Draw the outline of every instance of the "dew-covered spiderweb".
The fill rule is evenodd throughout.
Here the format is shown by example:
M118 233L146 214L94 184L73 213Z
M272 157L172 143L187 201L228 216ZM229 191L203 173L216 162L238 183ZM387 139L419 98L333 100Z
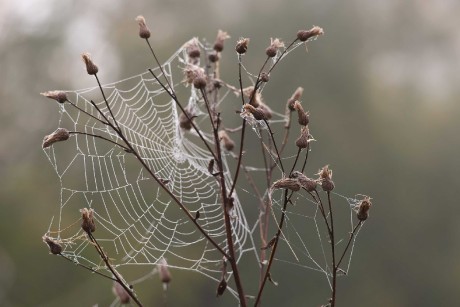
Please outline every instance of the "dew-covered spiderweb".
M95 235L116 268L130 284L149 274L162 259L167 259L169 268L195 271L219 282L222 275L222 255L198 230L174 201L146 171L136 158L121 147L108 141L124 144L123 140L109 127L98 120L103 120L92 103L111 119L99 87L94 87L75 91L67 91L70 103L58 104L60 115L59 126L75 132L67 142L56 144L44 150L59 179L60 187L60 204L51 221L47 235L57 240L64 248L62 254L73 261L99 271L108 271L81 229L79 210L86 207L94 209L97 228ZM149 71L132 77L102 86L113 115L126 138L154 173L192 214L199 212L198 223L226 252L226 233L218 182L207 168L212 157L194 130L186 131L179 126L180 111L175 102ZM283 250L275 259L280 265L289 264L322 272L330 281L325 230L321 228L317 205L300 193L294 197L286 213L286 223L281 236ZM254 265L260 266L260 239L257 207L260 197L246 185L242 184L235 190L231 222L237 261L247 255L253 259ZM199 92L182 82L182 69L188 61L184 45L163 64L164 76L158 68L152 70L167 87L166 77L178 96L198 116L193 120L213 149L213 138L209 131L209 121ZM275 231L282 207L281 195L274 194L270 216L271 230ZM228 166L236 160L232 154L226 153L223 157L226 185L231 186L234 168ZM354 208L358 200L335 194L337 199L345 201L352 225ZM270 122L283 128L286 116L282 110ZM246 174L256 174L266 171L259 166L244 165ZM253 121L254 139L260 138L265 127ZM230 96L237 97L230 87L223 90L221 101ZM315 244L320 247L314 256L310 247ZM256 211L252 218L247 217L247 211ZM239 198L244 197L249 204L244 205ZM287 163L293 160L291 156L283 159ZM251 77L247 69L244 74ZM229 288L234 296L236 291Z

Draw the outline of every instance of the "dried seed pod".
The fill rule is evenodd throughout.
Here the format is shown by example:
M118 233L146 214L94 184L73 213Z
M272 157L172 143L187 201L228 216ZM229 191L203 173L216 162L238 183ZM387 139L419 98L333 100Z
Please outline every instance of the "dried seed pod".
M267 46L266 53L266 55L269 57L275 57L279 49L284 47L284 43L277 38L273 39L272 37L271 39L271 43L268 48Z
M186 130L190 130L193 126L192 127L192 122L196 115L192 107L189 105L184 109L184 113L181 113L179 116L179 125L182 129Z
M267 120L272 118L273 114L273 112L270 107L269 107L265 104L264 103L260 103L258 107L258 109L262 110L262 113L263 111L265 117Z
M189 84L193 84L196 88L201 89L205 88L207 83L205 74L204 69L196 65L190 64L188 64L183 70L185 78L184 81L188 83Z
M320 35L324 34L324 33L323 29L317 26L315 26L309 30L301 30L297 32L297 37L299 40L304 42L311 38L316 37Z
M290 111L295 111L294 105L295 103L295 101L300 100L300 99L302 95L304 90L302 87L298 87L290 98L289 98L287 102L287 106Z
M328 165L325 165L318 173L320 182L323 190L329 192L333 190L335 186L333 181L331 180L332 176L332 170L329 169Z
M211 63L214 63L218 61L219 60L219 56L217 51L212 51L208 54L208 58Z
M296 109L298 114L298 123L302 126L307 126L309 122L309 112L306 112L304 111L302 106L299 101L295 101L294 105L294 109Z
M211 159L208 164L208 172L211 174L213 174L214 165L215 161L214 159Z
M82 219L81 228L87 233L92 233L94 232L96 228L94 218L94 211L95 210L91 209L84 208L80 210L80 211L82 215Z
M51 253L55 255L60 254L62 251L62 246L56 241L46 235L42 237L43 241L43 242L47 244Z
M256 108L249 104L245 104L243 107L244 111L251 114L257 120L265 120L269 119L266 117L266 110L260 108Z
M230 38L230 37L227 32L221 31L223 30L218 30L218 33L214 45L213 49L218 52L222 52L224 48L224 42L225 40Z
M119 298L121 304L128 304L130 300L130 297L128 293L119 282L115 281L114 281L112 289L113 293Z
M247 50L250 39L248 38L240 38L237 42L235 49L236 50L238 54L245 54Z
M254 86L250 86L243 89L243 94L247 97L251 99L252 96L252 100L248 103L255 107L257 107L261 104L263 104L261 93L257 91L255 92L257 93L253 94L254 90Z
M90 75L96 75L98 72L98 68L93 62L89 53L84 53L80 56L82 56L83 61L85 64L87 72Z
M172 276L169 270L168 265L165 258L161 258L158 262L157 265L157 269L159 273L159 275L160 281L163 283L163 287L165 291L172 279Z
M62 91L48 91L40 94L48 98L55 100L59 103L64 103L68 101L68 98L66 92Z
M198 43L197 39L193 39L187 43L185 47L187 55L191 58L194 59L196 59L200 57L200 53L201 53Z
M221 130L218 132L218 136L220 140L221 140L223 144L225 149L228 151L232 151L234 147L235 143L234 142L230 137L225 130Z
M308 143L314 139L310 135L308 126L302 126L299 138L296 141L296 146L300 148L306 148L308 147Z
M358 204L357 218L361 221L366 221L369 216L369 210L372 204L371 203L371 198L367 196Z
M70 132L66 129L64 128L59 128L52 133L52 134L45 136L42 145L43 148L51 147L50 146L57 142L64 141L68 140L70 136Z
M217 288L216 295L216 297L218 297L222 295L225 291L227 287L227 281L224 279L226 278L222 278Z
M269 74L265 73L267 72L262 72L260 75L260 79L261 81L266 83L267 82L269 81Z
M299 191L301 187L300 183L299 182L296 178L283 178L273 183L272 188L273 189L288 189L294 191Z
M140 15L136 17L136 21L138 22L139 26L139 36L144 39L148 39L151 35L151 33L149 29L146 24L145 19L143 16Z
M315 190L317 186L317 184L316 180L309 178L302 173L298 171L294 171L291 176L291 178L294 178L298 180L300 184L306 191L311 192Z

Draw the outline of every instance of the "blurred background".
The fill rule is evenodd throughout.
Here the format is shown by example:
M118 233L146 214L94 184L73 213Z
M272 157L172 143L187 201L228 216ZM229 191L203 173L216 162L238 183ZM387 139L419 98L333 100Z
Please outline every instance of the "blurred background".
M79 54L89 51L101 70L100 79L110 82L145 71L151 62L146 46L137 36L138 27L134 19L139 14L144 15L152 32L151 42L160 58L166 59L186 41L195 36L213 41L218 29L226 30L232 37L224 51L225 80L237 84L236 56L230 54L236 40L242 36L252 38L246 61L249 70L256 71L264 61L264 51L271 37L280 37L290 42L298 30L318 25L324 28L326 34L309 45L308 53L301 46L280 65L265 92L265 101L279 111L297 86L306 88L302 100L312 115L312 132L316 140L310 159L315 168L329 163L333 169L337 192L350 196L361 193L373 196L371 216L358 238L349 276L339 279L338 306L453 306L458 304L460 273L460 234L457 190L460 186L459 172L460 60L460 2L454 0L434 1L313 1L297 0L209 1L115 1L1 0L0 6L0 306L107 306L114 300L110 283L49 254L41 238L48 228L52 211L59 205L59 181L41 148L43 136L55 130L59 116L56 105L38 93L55 89L77 89L95 85L84 70ZM326 302L329 294L324 278L318 285L313 272L294 268L277 271L278 288L270 285L263 299L265 306L318 306ZM172 271L175 278L168 293L169 306L234 306L237 302L228 294L218 299L214 297L216 284L193 273ZM155 279L147 290L140 294L147 306L160 305L162 301L161 285Z

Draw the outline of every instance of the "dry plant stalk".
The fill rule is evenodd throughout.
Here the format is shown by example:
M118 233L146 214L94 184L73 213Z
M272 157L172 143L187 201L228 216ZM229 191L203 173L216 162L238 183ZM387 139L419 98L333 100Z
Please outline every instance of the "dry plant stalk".
M185 48L189 61L184 68L184 82L198 90L204 103L212 130L214 146L209 145L202 133L194 123L195 111L184 106L166 77L162 78L149 69L151 74L176 104L180 111L179 125L182 130L193 130L201 140L212 157L208 165L208 170L218 182L226 235L226 247L222 248L207 232L200 223L200 211L190 212L178 196L173 194L167 185L169 181L159 178L138 152L120 127L105 94L98 77L99 68L93 61L88 53L83 53L82 58L88 74L95 77L105 104L106 111L103 111L92 101L97 117L77 107L75 103L69 100L65 92L52 91L41 94L62 104L67 103L116 133L123 143L118 143L102 136L79 131L70 131L60 128L45 138L43 147L48 147L57 142L63 141L76 134L97 138L102 142L112 142L129 154L133 155L146 171L167 194L175 205L179 206L186 217L206 239L223 256L222 278L216 289L217 296L223 295L227 288L227 270L231 269L231 274L241 306L248 306L247 298L239 266L236 259L232 225L233 194L243 165L246 129L249 121L263 123L267 126L266 134L270 148L265 147L261 137L261 154L264 158L267 180L266 187L269 197L265 197L258 190L250 174L246 174L260 201L260 282L254 305L260 307L267 280L273 282L271 271L286 218L286 209L295 193L303 193L311 198L319 210L328 233L331 256L332 293L328 305L336 306L336 285L337 275L341 270L340 265L351 244L354 237L368 217L371 204L370 198L366 196L355 209L357 213L357 223L350 234L346 247L339 253L336 249L336 237L331 192L335 187L332 177L332 171L326 166L319 171L316 179L308 177L304 174L312 138L309 128L309 112L305 111L300 101L304 89L299 86L287 101L285 133L281 140L275 139L271 127L272 110L264 102L260 91L262 84L269 82L271 75L281 59L298 43L302 42L306 43L324 33L320 27L316 26L310 29L298 31L291 43L287 44L277 38L272 38L265 52L266 58L260 69L255 84L243 88L242 75L243 57L249 49L250 38L242 38L237 41L234 50L238 53L239 83L238 87L242 106L242 122L237 159L237 165L230 187L224 178L223 151L233 151L237 145L223 127L223 119L218 111L219 91L223 83L219 78L219 63L222 57L225 43L230 37L226 32L219 30L213 46L205 54L211 68L199 67L199 60L202 52L197 41L191 41ZM96 212L92 209L82 208L81 227L112 276L101 275L114 281L113 290L121 303L128 303L131 299L139 306L143 306L134 291L112 265L110 258L97 240ZM277 219L276 232L269 241L269 224L272 211L271 194L278 189L282 190L283 200L281 214ZM139 24L139 37L145 40L157 66L164 77L166 75L149 41L151 34L144 17L138 15L136 19ZM287 146L297 147L297 155L289 171L283 164L282 155ZM157 267L161 281L166 287L172 278L165 259L161 259ZM62 244L45 235L43 239L53 254L62 256ZM289 132L292 125L291 118L293 112L297 112L297 122L300 133L295 141L289 140ZM273 162L267 159L266 152L273 153L276 158ZM303 156L303 164L296 165ZM276 173L277 165L281 170L280 174ZM84 267L93 272L93 268Z

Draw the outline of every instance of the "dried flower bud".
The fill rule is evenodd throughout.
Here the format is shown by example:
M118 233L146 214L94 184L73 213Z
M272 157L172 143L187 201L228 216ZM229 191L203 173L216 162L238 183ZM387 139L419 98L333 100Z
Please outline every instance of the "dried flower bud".
M295 111L294 105L295 103L295 101L300 100L300 99L302 95L304 90L302 87L298 87L291 97L289 98L287 102L287 106L290 111Z
M270 107L269 108L266 104L262 103L261 102L257 108L261 110L264 114L264 115L267 120L272 118L273 116L273 112Z
M269 47L267 47L266 51L266 55L269 57L275 57L279 49L284 47L284 43L277 38L273 39L272 37L271 42L271 43Z
M306 148L308 147L308 143L313 140L309 132L309 130L308 126L302 126L299 138L296 141L296 146L300 148Z
M121 304L128 304L130 300L130 297L128 293L123 287L124 286L120 285L117 281L114 281L112 289L113 293L119 298Z
M235 49L236 50L238 54L245 54L247 50L250 39L248 38L240 38L237 42Z
M91 209L84 208L80 210L80 211L82 215L82 220L81 227L86 233L90 233L94 232L96 228L94 220L94 211L95 210Z
M254 86L250 86L243 89L243 94L247 97L251 99L252 96L252 100L248 103L255 107L257 107L261 104L263 103L262 97L260 92L258 91L256 91L253 97L254 90Z
M222 279L219 284L217 288L216 295L216 297L218 297L222 295L225 291L227 287L227 281L224 279L226 278L222 278Z
M57 101L57 102L62 104L63 103L67 102L68 100L66 92L62 91L48 91L40 94L46 97Z
M221 31L223 30L218 30L218 33L214 45L213 49L218 52L222 52L224 48L224 42L225 40L230 38L230 37L227 32Z
M309 112L306 112L304 111L302 106L299 101L295 101L294 106L294 107L297 111L298 115L298 123L302 126L307 126L309 122Z
M200 53L201 53L198 43L197 39L195 38L188 42L185 47L187 55L191 58L195 59L200 57Z
M268 82L269 80L269 74L265 73L267 72L262 72L260 76L260 80L263 82Z
M188 83L189 84L193 84L196 88L201 89L205 88L206 86L206 76L203 68L200 67L195 65L189 64L184 68L184 73L185 77L184 81Z
M332 176L332 169L331 171L328 167L328 165L325 165L318 173L320 182L323 190L329 192L333 190L335 186L333 181L331 180Z
M213 169L214 169L215 160L213 159L211 159L208 164L208 167L207 168L209 173L212 174L214 173Z
M258 108L256 108L249 104L246 104L243 106L244 112L252 114L253 117L257 120L267 120L266 114L265 110Z
M300 183L299 182L296 178L283 178L285 179L281 179L273 183L272 188L273 189L288 189L294 191L299 191L301 187Z
M209 53L208 56L209 61L213 63L217 62L219 60L219 56L217 51L213 51Z
M365 221L369 216L369 210L372 204L371 203L371 198L367 196L366 196L360 203L358 206L357 217L360 221Z
M136 21L138 22L139 26L139 36L144 39L148 39L150 37L151 33L149 29L146 24L145 19L143 16L140 15L136 17Z
M86 67L87 73L90 75L96 75L98 72L98 68L94 63L91 58L89 53L84 53L81 55Z
M43 241L43 242L47 244L51 253L55 255L60 254L62 251L62 246L56 241L46 235L42 237Z
M302 30L298 31L297 36L297 37L299 40L304 42L311 38L316 37L320 35L324 34L324 33L323 29L317 26L315 26L309 30Z
M315 190L317 186L317 184L316 180L309 178L302 173L298 171L294 171L291 176L291 178L294 178L298 180L300 184L306 191L311 192Z
M229 151L233 150L235 144L233 140L230 137L225 130L220 130L218 133L219 138L222 142L226 150Z
M157 265L157 269L159 273L159 276L160 280L163 284L164 290L166 290L168 286L172 279L172 276L169 270L168 265L165 258L162 258L158 261Z
M45 136L43 141L42 146L44 148L50 147L53 144L57 142L64 141L68 139L69 139L70 134L68 130L64 128L59 128L52 133L52 134Z
M180 114L179 117L179 125L182 129L186 130L190 130L192 127L192 122L196 115L192 107L188 106L184 109L185 112Z

